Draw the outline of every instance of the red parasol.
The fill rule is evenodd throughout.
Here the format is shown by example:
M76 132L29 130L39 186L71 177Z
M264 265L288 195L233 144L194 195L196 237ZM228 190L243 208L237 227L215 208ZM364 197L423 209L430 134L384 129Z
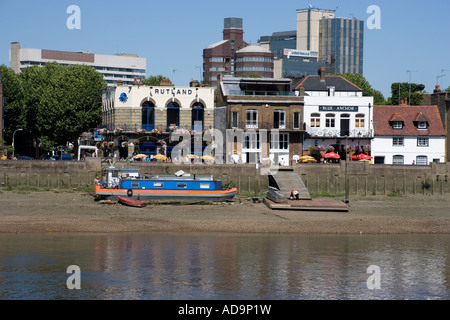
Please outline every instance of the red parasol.
M325 153L324 158L329 159L329 158L334 159L340 159L340 156L337 154L333 152L330 152L326 154Z
M362 154L354 155L350 158L353 160L360 160L373 159L373 157L371 156L369 156L365 154L361 153Z

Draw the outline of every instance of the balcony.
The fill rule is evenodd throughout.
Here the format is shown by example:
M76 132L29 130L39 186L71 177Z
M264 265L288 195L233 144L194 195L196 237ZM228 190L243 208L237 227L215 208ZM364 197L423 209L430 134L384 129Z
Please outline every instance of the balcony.
M279 96L283 97L292 96L296 96L294 92L284 91L285 92L273 91L262 91L242 90L231 90L230 92L229 90L229 95L234 96Z
M362 138L369 139L373 138L373 134L372 130L361 128L350 130L345 130L345 133L339 129L335 128L317 128L311 127L305 124L305 128L307 137L316 138L346 138L355 139Z

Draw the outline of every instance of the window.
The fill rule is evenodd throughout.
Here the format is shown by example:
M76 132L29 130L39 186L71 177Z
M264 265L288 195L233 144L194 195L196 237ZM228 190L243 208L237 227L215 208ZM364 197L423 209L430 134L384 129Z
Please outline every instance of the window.
M162 188L164 187L164 183L160 182L155 182L153 185L154 188Z
M425 121L419 121L417 124L417 128L420 130L424 130L427 129L427 122Z
M418 137L417 140L417 146L420 147L428 147L429 145L429 138Z
M232 114L232 128L238 128L238 113L237 111L233 111Z
M251 149L256 150L260 148L259 134L253 133L246 133L244 137L244 148L247 149Z
M187 188L187 183L177 183L177 188Z
M270 149L287 150L289 149L289 135L286 133L281 133L277 134L275 133L271 133L270 138Z
M253 109L251 109L246 111L246 128L258 128L258 111Z
M147 101L142 104L141 114L142 128L148 131L154 129L155 108L154 104L151 102Z
M402 129L403 127L403 122L401 121L394 121L392 124L392 128L395 129Z
M191 114L191 127L193 130L197 130L202 131L204 128L204 108L203 104L199 103L195 103L192 107Z
M139 183L137 182L132 182L131 185L131 187L136 188L140 187L139 186Z
M326 127L329 128L334 128L335 126L335 115L333 114L327 114L326 117Z
M209 189L210 188L210 184L208 183L200 183L200 189Z
M394 155L393 158L393 164L396 165L403 165L404 163L404 156L402 155Z
M393 140L393 146L404 146L404 138L402 137L394 137Z
M364 114L357 114L355 118L355 128L364 128L365 126L365 118Z
M428 161L427 156L421 155L422 156L417 156L416 159L416 165L427 165L428 163Z
M293 115L293 129L300 129L300 112L294 112Z
M286 114L285 110L275 110L274 113L274 120L273 127L276 129L285 129L286 127Z
M316 113L312 113L314 114L311 114L311 127L320 127L320 114Z

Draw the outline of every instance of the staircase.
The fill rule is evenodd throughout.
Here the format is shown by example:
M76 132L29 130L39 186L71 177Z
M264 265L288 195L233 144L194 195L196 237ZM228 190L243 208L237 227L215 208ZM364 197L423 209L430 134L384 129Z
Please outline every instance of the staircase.
M269 185L276 188L288 197L289 197L291 189L296 189L299 193L299 200L310 200L312 199L302 179L291 169L280 169L274 174L269 176Z

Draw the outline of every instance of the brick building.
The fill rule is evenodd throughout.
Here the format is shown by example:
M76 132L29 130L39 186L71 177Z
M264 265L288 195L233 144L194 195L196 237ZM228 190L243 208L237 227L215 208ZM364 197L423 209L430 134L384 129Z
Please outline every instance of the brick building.
M448 139L450 136L450 91L442 91L439 85L436 85L434 92L430 94L424 94L421 105L437 105L439 113L445 132L446 139L445 144L445 161L450 163L450 144Z
M219 84L218 80L221 75L258 75L264 77L273 77L273 55L271 51L259 45L253 45L249 46L243 39L243 25L242 18L224 18L223 40L204 48L203 53L203 79L216 89Z
M290 165L295 158L302 155L303 131L303 97L296 96L291 89L291 79L257 78L240 78L229 76L223 76L220 81L218 96L216 103L215 128L222 131L225 138L226 135L224 150L226 155L226 162L261 163L268 161L286 166Z

